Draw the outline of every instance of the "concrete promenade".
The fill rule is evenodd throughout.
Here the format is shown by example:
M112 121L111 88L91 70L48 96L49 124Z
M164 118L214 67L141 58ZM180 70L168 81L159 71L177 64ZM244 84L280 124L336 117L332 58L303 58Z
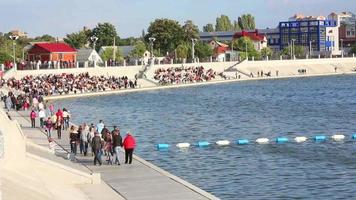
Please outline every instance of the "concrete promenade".
M103 181L114 191L118 194L116 199L141 200L167 200L165 199L180 200L219 199L214 196L175 176L134 155L133 165L127 165L123 164L119 166L115 165L108 165L103 157L104 164L101 166L93 166L93 157L91 156L84 157L84 156L79 155L74 158L71 158L73 162L71 164L67 163L68 166L75 169L90 173L100 173ZM19 112L11 111L10 116L19 122L26 137L34 143L41 146L45 149L48 149L47 137L44 131L39 128L30 128L29 111L21 111ZM50 159L54 162L67 162L66 158L70 150L69 139L69 135L66 131L62 133L62 139L56 141L56 134L52 132L52 137L55 138L57 145L54 153L59 157ZM27 147L28 151L36 153L36 150L34 150L28 145ZM42 155L37 149L37 155L43 156L43 152ZM39 123L37 120L36 124L38 127ZM123 153L120 157L123 158Z

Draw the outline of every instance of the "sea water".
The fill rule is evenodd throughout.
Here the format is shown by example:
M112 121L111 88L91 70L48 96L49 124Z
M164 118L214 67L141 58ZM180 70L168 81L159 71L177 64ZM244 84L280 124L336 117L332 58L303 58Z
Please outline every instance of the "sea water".
M136 154L164 169L223 199L356 199L355 187L356 183L356 143L350 138L356 131L356 76L352 75L338 76L251 81L163 90L106 96L62 100L55 103L70 109L75 123L87 122L96 124L101 119L108 125L118 125L123 136L128 130L133 133L138 143ZM182 151L174 145L181 142L196 143L200 141L208 141L213 144L217 141L224 139L234 142L229 147L219 147L214 144L204 148L192 147ZM252 142L247 145L236 145L234 141L245 139L252 141L261 137L271 138L284 137L290 138L288 143L259 145ZM329 137L338 133L347 135L345 142L333 142L329 139L323 142L316 142L311 139L316 135L325 135ZM292 142L295 136L304 136L310 138L307 142L301 144ZM159 151L155 148L158 143L172 144L166 151Z

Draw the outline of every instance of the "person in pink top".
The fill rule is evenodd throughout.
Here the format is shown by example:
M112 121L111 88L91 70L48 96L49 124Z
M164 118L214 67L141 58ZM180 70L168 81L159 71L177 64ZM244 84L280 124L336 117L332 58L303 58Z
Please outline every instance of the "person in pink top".
M34 128L35 128L35 120L37 116L36 112L33 110L32 110L30 114L31 123L31 127Z
M51 114L51 116L54 115L54 109L55 109L53 104L50 104L49 106L49 110Z
M126 138L125 136L123 143L123 146L125 150L125 164L129 163L130 164L132 163L132 159L134 148L136 147L136 143L135 138L129 133L131 132L127 132Z

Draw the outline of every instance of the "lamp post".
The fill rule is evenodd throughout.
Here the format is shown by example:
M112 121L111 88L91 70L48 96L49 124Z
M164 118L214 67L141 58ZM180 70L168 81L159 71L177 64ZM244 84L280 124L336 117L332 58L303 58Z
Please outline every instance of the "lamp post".
M9 37L13 42L13 66L16 70L16 59L15 50L16 42L15 42L18 38L20 36L14 35L10 35Z
M93 46L94 51L96 51L95 46L96 48L96 43L99 38L95 36L91 36L90 38L91 42L92 40ZM94 62L94 68L96 66L96 62L94 59L93 64Z
M316 42L314 40L310 40L309 43L309 55L310 59L312 55L312 42Z
M153 46L154 42L156 39L157 38L151 37L149 39L151 50L151 58L153 58Z
M191 39L192 43L192 63L195 63L195 42L198 40L194 38Z
M341 55L343 58L343 52L344 54L343 49L343 39L340 39L341 43Z
M295 39L292 39L292 56L293 60L295 56L295 48L294 47Z
M245 41L245 53L247 61L248 61L248 57L247 48L247 41Z

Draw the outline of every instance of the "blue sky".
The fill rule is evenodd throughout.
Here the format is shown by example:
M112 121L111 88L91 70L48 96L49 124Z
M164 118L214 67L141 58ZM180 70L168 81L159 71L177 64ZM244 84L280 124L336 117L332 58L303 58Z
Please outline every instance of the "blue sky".
M93 0L1 0L0 3L0 32L7 32L14 29L19 29L28 32L30 36L39 36L47 33L57 37L64 37L66 33L78 32L84 26L93 27L99 22L109 22L115 25L118 31L120 37L140 36L143 29L147 29L150 22L157 18L167 18L174 19L182 23L186 20L190 19L201 28L207 23L211 23L215 24L216 17L222 14L228 15L233 20L237 19L241 14L250 13L255 16L257 28L275 27L279 21L285 20L296 13L303 13L307 15L327 15L331 12L350 11L356 13L356 0Z

